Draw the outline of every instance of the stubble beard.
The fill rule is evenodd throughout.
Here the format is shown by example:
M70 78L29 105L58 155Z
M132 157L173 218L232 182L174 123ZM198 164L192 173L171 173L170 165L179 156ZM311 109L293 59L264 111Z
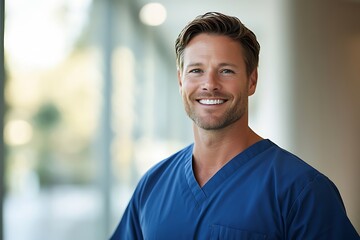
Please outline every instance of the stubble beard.
M248 102L247 99L240 96L238 96L238 99L233 106L227 109L222 116L219 117L211 116L210 112L209 115L205 117L200 116L196 111L193 106L191 106L189 102L184 99L184 103L186 112L190 119L192 119L195 124L200 128L207 130L219 130L224 128L228 126L242 118L247 111Z

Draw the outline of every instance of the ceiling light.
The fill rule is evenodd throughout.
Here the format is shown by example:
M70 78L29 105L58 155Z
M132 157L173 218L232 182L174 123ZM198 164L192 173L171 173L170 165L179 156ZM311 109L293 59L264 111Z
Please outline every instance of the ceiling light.
M140 19L144 24L152 26L156 26L160 25L165 22L166 16L166 10L164 6L162 4L158 3L149 3L145 5L144 5L140 11L139 15Z

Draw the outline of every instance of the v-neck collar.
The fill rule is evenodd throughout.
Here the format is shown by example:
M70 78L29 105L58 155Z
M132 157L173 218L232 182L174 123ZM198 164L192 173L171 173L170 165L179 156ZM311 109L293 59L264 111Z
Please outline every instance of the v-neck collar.
M189 150L185 160L185 177L194 197L198 204L200 204L208 198L222 183L240 167L258 154L262 152L271 146L272 142L268 139L264 139L252 145L237 155L227 163L213 176L208 180L202 188L199 185L195 178L193 170L192 151L193 153L193 144Z

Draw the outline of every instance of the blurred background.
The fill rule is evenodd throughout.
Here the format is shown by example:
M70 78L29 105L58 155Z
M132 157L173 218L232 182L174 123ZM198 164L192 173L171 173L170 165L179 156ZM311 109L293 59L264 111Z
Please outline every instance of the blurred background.
M152 165L192 142L191 122L186 117L178 91L175 62L174 41L183 27L195 17L208 11L218 11L239 17L257 36L261 46L258 87L257 92L250 100L250 125L256 132L293 152L324 173L337 185L342 195L348 214L359 233L360 226L360 0L196 0L160 0L155 4L145 0L12 0L1 3L2 31L4 35L4 58L1 64L1 109L4 139L1 146L0 239L11 240L47 240L108 239L119 221L139 178Z

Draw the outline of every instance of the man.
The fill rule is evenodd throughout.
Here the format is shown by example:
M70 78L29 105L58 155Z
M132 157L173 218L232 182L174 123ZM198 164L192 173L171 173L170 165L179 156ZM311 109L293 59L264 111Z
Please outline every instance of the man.
M176 51L179 87L187 114L193 121L194 143L159 163L147 172L140 181L117 229L111 239L282 239L360 239L359 236L347 217L341 197L335 185L325 176L292 154L280 148L268 139L263 139L248 127L248 97L254 93L257 85L257 71L259 51L260 47L253 32L246 28L237 18L217 13L208 13L198 17L187 25L176 40Z

